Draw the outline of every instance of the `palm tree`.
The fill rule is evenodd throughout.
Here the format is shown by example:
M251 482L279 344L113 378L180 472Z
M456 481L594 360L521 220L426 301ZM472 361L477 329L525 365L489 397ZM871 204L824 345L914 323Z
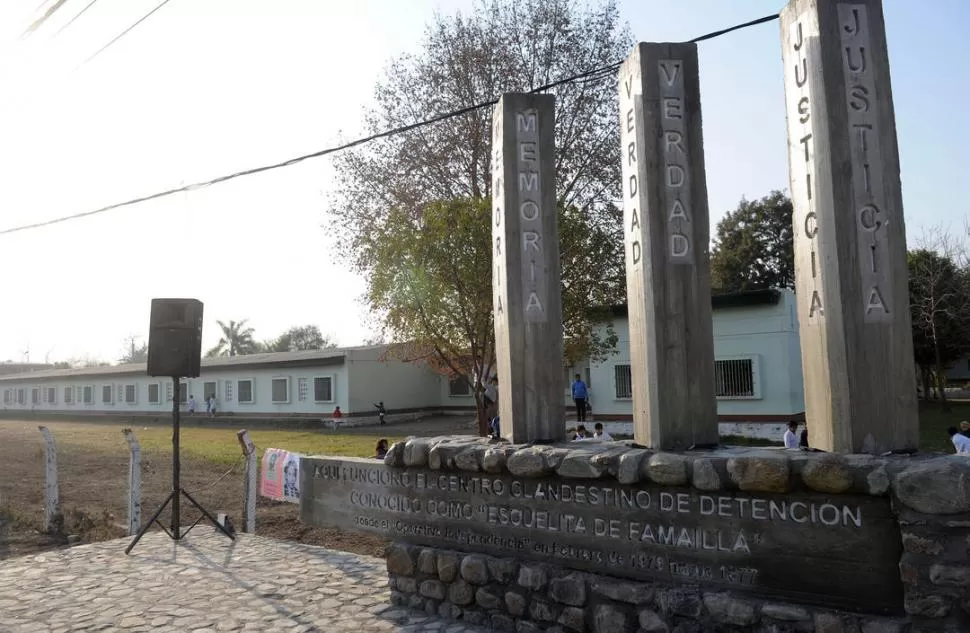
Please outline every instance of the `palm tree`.
M253 337L254 329L246 326L247 320L236 321L230 320L228 324L221 321L216 321L222 331L222 336L217 345L207 352L207 357L222 356L232 356L250 354L258 352L258 346Z

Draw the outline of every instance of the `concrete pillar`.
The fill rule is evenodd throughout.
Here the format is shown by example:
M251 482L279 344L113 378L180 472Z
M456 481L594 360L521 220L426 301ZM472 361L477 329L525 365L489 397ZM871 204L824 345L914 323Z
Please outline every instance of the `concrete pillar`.
M640 43L619 70L620 114L623 176L624 224L634 429L635 441L656 449L677 450L718 443L717 408L714 390L714 359L709 254L709 219L703 146L696 44Z
M141 525L141 455L140 444L131 429L125 428L123 432L130 449L129 472L128 530L128 535L135 535L139 532Z
M514 443L563 439L565 432L563 335L554 156L554 97L550 95L522 94L504 94L496 105L493 115L493 201L492 234L493 264L493 299L499 393L499 411L502 435Z
M796 274L797 301L809 441L812 446L834 452L878 452L918 448L918 416L909 301L905 235L897 144L884 23L880 1L792 0L780 14L788 127Z
M38 426L45 442L45 498L44 529L46 533L57 533L63 529L63 519L60 508L59 499L58 471L56 446L53 436L46 426Z
M257 497L258 479L257 452L254 444L246 429L237 432L237 438L241 446L246 462L244 478L244 492L243 533L255 534L255 517ZM337 420L333 420L335 430Z

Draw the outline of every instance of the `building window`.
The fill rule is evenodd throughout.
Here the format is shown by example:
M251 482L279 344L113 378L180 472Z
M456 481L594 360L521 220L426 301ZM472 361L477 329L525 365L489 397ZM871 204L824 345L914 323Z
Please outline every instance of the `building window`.
M715 394L717 398L728 399L749 399L758 397L755 373L755 364L753 358L743 358L739 359L715 360Z
M217 382L213 381L204 382L204 392L203 396L205 401L208 402L209 399L217 397L216 390L217 392Z
M243 403L254 403L253 383L252 379L237 380L237 392L238 402Z
M159 383L152 383L148 385L148 404L160 404L160 387Z
M17 405L26 405L26 393L24 388L17 388Z
M280 378L272 378L271 387L272 403L289 403L289 378L282 377Z
M301 402L306 400L308 395L308 381L306 377L298 378L298 398Z
M112 386L108 385L104 385L102 388L102 402L108 404L113 403L112 390Z
M128 384L124 386L125 399L126 404L135 404L137 401L137 392L135 384Z
M314 402L333 402L333 378L329 376L324 377L314 377Z
M3 392L3 402L6 406L12 404L12 393L10 389L5 389Z
M630 365L614 365L615 397L618 399L628 399L632 398L632 378Z
M449 379L449 396L454 397L465 397L471 395L471 391L467 379L463 376L454 377Z
M188 383L181 382L179 392L179 400L180 404L187 404L189 396L189 387Z
M171 381L168 381L165 383L166 387L166 402L172 402L173 398L173 385Z
M31 388L31 401L33 405L40 404L40 388Z
M64 404L69 405L73 403L73 387L65 387L63 392L64 394Z
M49 387L45 389L45 402L48 404L56 404L56 389L53 387Z
M225 400L228 402L233 400L233 381L229 380L225 380Z
M83 387L83 404L90 405L94 403L94 399L93 394L94 393L93 386L87 385Z

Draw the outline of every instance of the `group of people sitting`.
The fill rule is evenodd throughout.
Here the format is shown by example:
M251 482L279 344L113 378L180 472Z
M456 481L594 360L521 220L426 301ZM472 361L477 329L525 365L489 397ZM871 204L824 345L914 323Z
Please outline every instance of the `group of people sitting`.
M603 441L613 441L614 439L610 434L604 431L603 423L597 422L594 426L594 430L591 434L586 428L585 425L580 424L576 429L572 438L572 441L586 441L590 440Z

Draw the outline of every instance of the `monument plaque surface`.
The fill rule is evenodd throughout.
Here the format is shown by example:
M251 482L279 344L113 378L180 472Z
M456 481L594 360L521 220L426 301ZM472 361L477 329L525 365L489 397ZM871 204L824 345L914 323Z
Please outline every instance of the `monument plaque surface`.
M682 581L864 611L893 612L902 603L898 564L901 551L899 533L887 499L863 496L810 494L777 495L724 492L704 493L693 489L621 485L612 480L523 479L510 476L413 468L394 469L368 459L304 457L301 470L301 519L308 524L375 533L416 544L548 562L607 575L659 581Z
M877 453L897 449L915 449L918 445L918 421L900 172L885 30L880 1L791 0L781 15L793 220L797 300L807 419L811 445L828 451Z

